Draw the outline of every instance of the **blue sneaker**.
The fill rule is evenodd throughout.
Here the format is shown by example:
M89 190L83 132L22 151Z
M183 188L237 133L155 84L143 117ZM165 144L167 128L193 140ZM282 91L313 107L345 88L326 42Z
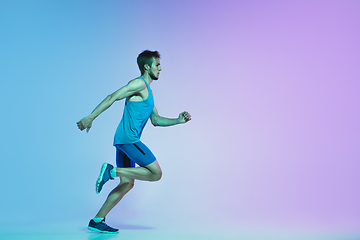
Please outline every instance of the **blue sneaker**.
M91 219L88 226L88 229L92 231L103 233L109 233L114 234L119 233L119 229L116 229L109 226L105 223L105 219L104 218L101 222L97 223L92 219Z
M114 168L113 165L106 163L105 162L102 166L99 177L98 178L96 184L96 193L99 194L102 189L103 185L110 179L112 180L115 178L111 177L110 171Z

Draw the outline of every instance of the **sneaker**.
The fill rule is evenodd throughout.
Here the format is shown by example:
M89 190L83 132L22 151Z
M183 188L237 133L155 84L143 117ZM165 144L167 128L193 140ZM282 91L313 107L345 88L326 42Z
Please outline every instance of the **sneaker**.
M105 223L105 219L104 218L101 222L97 223L92 219L91 219L88 226L88 229L92 231L103 233L109 233L114 234L119 233L119 229L116 229L109 226Z
M111 177L110 171L114 168L113 165L106 163L105 162L102 166L99 177L98 178L96 184L96 193L99 194L102 189L103 185L110 179L114 180L112 179L115 179Z

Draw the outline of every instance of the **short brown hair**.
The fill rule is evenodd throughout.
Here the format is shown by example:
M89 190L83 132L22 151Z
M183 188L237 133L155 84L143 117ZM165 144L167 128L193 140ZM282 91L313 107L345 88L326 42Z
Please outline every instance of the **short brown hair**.
M144 65L147 64L151 65L153 60L153 58L160 58L160 55L158 51L152 51L146 50L144 51L138 55L137 59L137 63L141 72L142 75L145 71Z

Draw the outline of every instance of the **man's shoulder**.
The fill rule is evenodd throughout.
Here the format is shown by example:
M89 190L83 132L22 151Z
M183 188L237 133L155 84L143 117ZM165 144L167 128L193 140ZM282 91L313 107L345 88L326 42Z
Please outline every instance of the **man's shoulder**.
M134 84L140 85L144 85L145 83L140 77L136 77L138 78L135 78L129 81L129 83Z
M144 81L141 78L137 77L139 78L135 78L129 81L127 85L132 88L142 89L146 87L146 85Z

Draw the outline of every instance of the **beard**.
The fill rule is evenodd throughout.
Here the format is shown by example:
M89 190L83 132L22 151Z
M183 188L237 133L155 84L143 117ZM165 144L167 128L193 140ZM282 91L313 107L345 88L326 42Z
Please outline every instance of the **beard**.
M159 77L155 76L153 72L150 72L149 74L151 78L151 79L156 80L158 80Z

